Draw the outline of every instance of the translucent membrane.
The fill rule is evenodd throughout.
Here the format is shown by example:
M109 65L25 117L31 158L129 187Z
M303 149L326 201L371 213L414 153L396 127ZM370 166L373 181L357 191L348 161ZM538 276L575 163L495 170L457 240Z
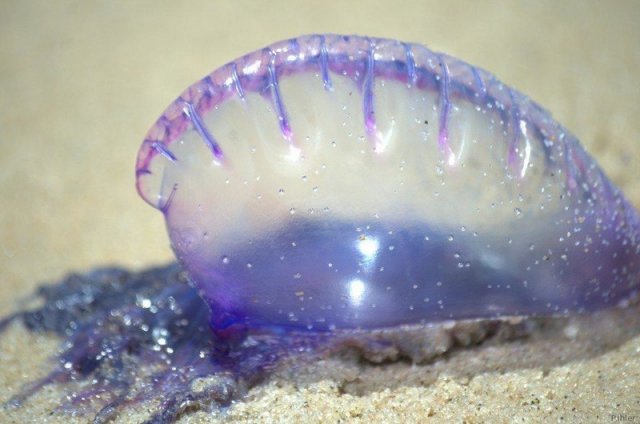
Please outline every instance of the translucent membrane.
M313 35L278 43L229 63L187 89L164 113L144 140L137 161L137 190L146 201L163 212L174 251L212 310L211 325L218 330L236 326L326 330L338 328L374 328L461 318L554 314L599 309L634 297L640 285L640 226L637 213L573 137L530 99L496 80L491 74L421 46L383 39L329 35Z

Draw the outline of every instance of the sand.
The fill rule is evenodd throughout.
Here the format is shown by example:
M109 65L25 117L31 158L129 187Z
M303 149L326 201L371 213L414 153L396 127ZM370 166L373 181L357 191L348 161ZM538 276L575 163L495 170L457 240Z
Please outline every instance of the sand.
M188 4L148 2L3 1L0 5L0 272L0 314L12 312L37 284L58 279L66 272L114 263L138 269L172 259L161 216L138 198L132 185L135 154L145 132L170 101L190 83L231 59L276 40L314 32L358 33L418 42L483 67L548 108L558 120L572 130L636 206L640 206L640 145L638 141L640 108L640 5L636 2L438 2L412 1L288 2L192 2ZM343 378L312 379L304 384L277 378L252 392L249 401L232 406L227 419L237 422L422 422L426 420L464 422L607 422L640 420L640 339L637 335L599 353L547 366L501 367L499 359L493 368L466 375L444 372L432 364L432 378L387 388L376 386L354 394L344 389ZM47 371L47 357L54 353L58 342L50 337L29 334L16 325L0 339L0 400L5 400L22 385ZM60 394L48 388L21 409L0 411L0 422L87 422L87 417L72 418L51 413ZM489 346L460 353L465 362L482 361L497 353ZM201 413L184 418L185 422L209 421L216 417ZM122 416L121 422L137 422L145 413L140 407L138 417ZM520 355L530 351L532 343L521 343ZM399 370L385 365L375 372L391 373ZM325 369L343 371L331 360Z

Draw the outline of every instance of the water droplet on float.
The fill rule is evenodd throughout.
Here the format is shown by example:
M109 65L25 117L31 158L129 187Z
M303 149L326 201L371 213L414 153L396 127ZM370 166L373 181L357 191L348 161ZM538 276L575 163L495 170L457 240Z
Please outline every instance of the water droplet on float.
M230 260L228 256L224 255L221 259L223 264L229 264Z
M520 215L521 217L522 212L523 211L519 208L515 208L514 211L515 215L519 217Z
M166 328L160 327L154 327L152 330L152 336L156 344L160 346L165 346L167 343L167 339L169 336L169 332Z

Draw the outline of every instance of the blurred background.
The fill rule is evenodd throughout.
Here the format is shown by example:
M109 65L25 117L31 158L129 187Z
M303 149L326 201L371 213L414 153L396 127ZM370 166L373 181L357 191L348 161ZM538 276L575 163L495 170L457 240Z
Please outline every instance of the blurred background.
M144 134L168 104L188 85L230 60L278 40L305 34L326 32L377 36L421 43L491 71L501 80L519 89L550 110L556 118L576 134L637 207L640 203L640 24L640 1L517 1L508 2L464 1L447 2L437 1L213 1L36 1L2 0L0 10L0 313L5 314L38 283L56 280L68 271L110 264L139 268L172 260L162 216L137 197L134 187L134 160Z

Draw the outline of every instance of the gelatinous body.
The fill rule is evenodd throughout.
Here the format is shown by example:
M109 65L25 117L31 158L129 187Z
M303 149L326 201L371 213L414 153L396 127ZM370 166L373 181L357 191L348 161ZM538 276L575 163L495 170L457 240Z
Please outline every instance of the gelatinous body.
M619 303L636 294L640 285L640 223L637 213L570 133L527 97L496 80L491 74L458 60L414 44L374 38L314 35L278 43L232 62L190 87L171 105L148 134L137 157L137 189L144 199L164 213L174 251L212 310L211 325L218 330L236 326L306 329L375 328L448 319L551 314L597 309Z

